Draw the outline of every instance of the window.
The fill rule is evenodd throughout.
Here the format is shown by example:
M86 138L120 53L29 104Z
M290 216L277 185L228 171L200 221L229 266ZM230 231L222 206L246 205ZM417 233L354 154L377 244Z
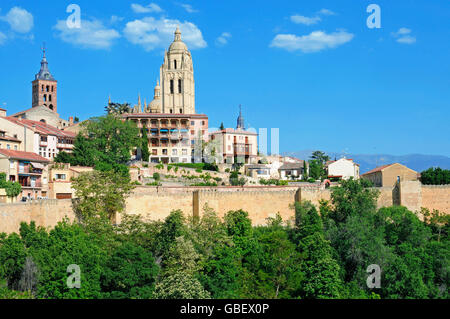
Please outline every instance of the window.
M194 130L191 130L191 135L194 135L195 134Z
M180 113L183 113L183 111L180 107Z
M195 122L193 121L191 121L191 126L194 126L195 124Z
M59 180L66 180L66 174L56 174L56 179Z
M44 102L48 101L47 100L47 96L45 93L43 97Z
M187 154L187 149L183 149L182 151L182 155L186 156Z
M10 160L10 169L14 169L14 161L12 160Z
M205 121L202 121L202 126L206 125L205 124Z
M10 150L10 144L7 144L7 149Z
M167 149L163 149L162 151L163 155L167 155L168 153Z
M174 60L174 69L177 69L177 62L178 61Z
M182 93L182 81L180 78L178 81L178 92L181 93Z
M51 86L51 92L54 92L54 86Z
M170 94L174 94L174 80L170 80Z
M17 150L18 149L16 144L14 147L14 150Z
M44 92L44 85L42 85L42 89L41 87L42 92Z
M49 98L50 103L52 100L52 95L50 93Z
M47 84L46 88L46 92L49 92L50 88Z
M157 149L152 149L152 155L158 155Z
M177 149L173 149L172 151L172 155L178 155Z

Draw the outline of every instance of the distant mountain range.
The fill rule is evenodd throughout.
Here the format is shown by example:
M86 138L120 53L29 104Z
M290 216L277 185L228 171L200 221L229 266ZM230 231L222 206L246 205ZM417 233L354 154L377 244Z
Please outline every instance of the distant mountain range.
M414 154L398 156L383 154L348 154L332 152L325 152L332 160L344 157L353 159L356 163L360 164L360 170L361 174L379 166L395 163L400 163L418 172L421 172L431 167L440 167L443 169L450 169L450 158L446 156ZM304 151L288 152L284 153L283 155L296 157L300 159L309 159L313 151L314 150L302 150Z

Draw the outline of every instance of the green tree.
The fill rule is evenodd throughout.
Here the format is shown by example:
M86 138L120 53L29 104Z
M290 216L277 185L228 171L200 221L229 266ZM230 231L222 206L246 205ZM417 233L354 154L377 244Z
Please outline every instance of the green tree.
M7 181L6 178L6 174L4 173L0 173L0 188L1 188L5 189L6 195L9 197L14 198L18 196L21 193L22 189L21 185L17 182Z
M141 143L142 155L142 160L148 163L150 155L149 150L149 142L148 138L147 129L145 128L143 129L142 130L142 139Z
M341 276L341 269L338 263L334 258L334 252L331 244L325 237L322 221L315 207L308 201L295 204L295 229L293 234L294 240L297 244L298 249L302 256L302 268L304 275L300 288L301 296L308 299L315 298L339 298L343 296L344 285Z
M112 171L105 172L97 171L82 173L78 177L73 179L72 186L74 188L76 199L73 205L74 210L82 222L88 224L97 220L110 221L115 217L116 213L120 213L124 211L126 198L130 194L134 187L129 178L120 174L117 174Z
M421 175L420 179L422 183L422 184L429 185L446 185L450 184L450 170L442 169L439 167L435 167L437 168L430 168L422 172Z
M106 114L119 115L131 112L130 111L130 104L128 103L109 103L105 108Z
M177 237L166 256L165 266L165 270L161 280L157 283L155 291L155 298L162 299L205 299L210 298L210 293L203 288L200 282L196 277L196 274L200 268L199 263L200 256L196 251L191 241L186 239L185 237Z
M129 242L124 242L118 247L108 259L101 275L101 282L103 297L117 299L151 299L154 290L156 278L158 272L158 268L151 253L147 251L143 248Z

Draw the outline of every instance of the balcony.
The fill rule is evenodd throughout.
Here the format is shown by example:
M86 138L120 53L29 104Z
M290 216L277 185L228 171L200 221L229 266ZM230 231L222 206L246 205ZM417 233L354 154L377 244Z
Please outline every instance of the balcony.
M33 168L32 166L28 165L26 166L19 166L18 174L29 174L38 175L42 175L42 169Z
M234 155L237 156L250 156L251 154L251 145L249 144L235 144L234 147Z

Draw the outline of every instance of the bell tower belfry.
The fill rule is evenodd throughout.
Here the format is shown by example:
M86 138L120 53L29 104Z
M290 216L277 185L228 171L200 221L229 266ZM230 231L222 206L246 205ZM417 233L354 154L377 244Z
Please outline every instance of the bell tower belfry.
M48 68L48 63L46 57L46 49L44 44L42 49L43 53L43 58L42 58L40 71L35 75L35 79L32 83L32 107L45 106L57 114L57 81L53 77L50 72Z
M195 114L195 87L193 67L192 56L186 45L181 38L181 30L177 27L174 40L170 46L168 51L165 51L164 62L160 69L162 104L162 112L172 114Z

